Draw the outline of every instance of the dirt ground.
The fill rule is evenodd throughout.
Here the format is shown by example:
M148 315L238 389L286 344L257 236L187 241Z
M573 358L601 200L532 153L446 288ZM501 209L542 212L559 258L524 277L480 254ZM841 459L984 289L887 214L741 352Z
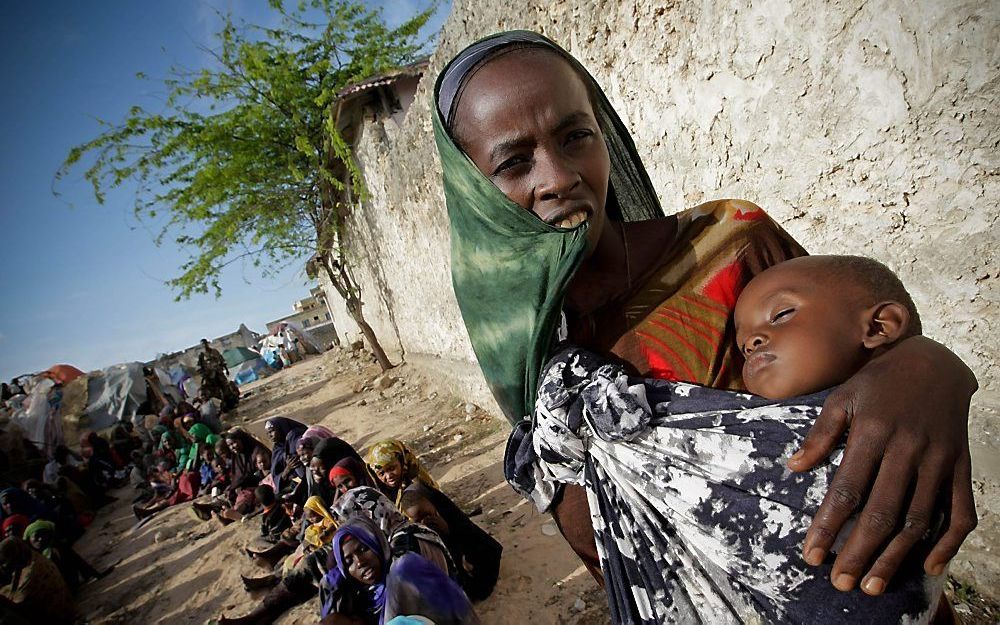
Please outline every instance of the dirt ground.
M483 510L471 518L504 545L500 579L493 596L475 606L485 624L605 623L609 620L604 595L561 538L548 515L541 515L511 489L503 479L501 461L508 428L506 424L440 389L405 364L389 372L396 382L384 389L378 388L379 369L347 352L330 351L243 388L246 396L237 412L226 419L228 425L243 425L265 440L262 425L265 418L280 414L306 423L327 426L362 452L381 438L400 438L411 446L446 492L466 511ZM91 624L203 623L221 613L241 616L264 595L244 591L239 575L263 573L241 551L259 533L258 518L224 527L197 520L186 503L164 511L138 529L130 505L134 493L125 488L115 493L119 500L103 509L76 547L83 556L101 566L118 564L107 578L87 584L78 596L80 612ZM281 624L317 622L318 600L312 600L276 621Z
M609 622L605 596L566 545L548 515L540 515L503 480L501 461L508 428L506 423L449 394L405 364L389 372L395 383L381 389L379 367L348 352L330 351L244 388L246 396L237 412L227 417L227 425L242 425L263 439L263 419L280 414L309 424L322 423L363 452L382 437L406 440L445 490L466 511L482 510L472 518L504 545L500 580L492 597L475 606L485 625L597 624ZM221 613L241 616L263 596L262 592L247 594L238 575L263 573L241 552L258 534L258 518L224 527L195 519L188 503L168 509L138 529L129 504L135 493L125 488L115 493L119 500L103 509L76 549L100 567L118 563L110 576L84 586L78 598L81 615L91 624L203 623ZM952 579L947 592L965 625L1000 623L1000 609L970 587ZM278 619L278 624L309 623L318 621L318 600L313 600Z

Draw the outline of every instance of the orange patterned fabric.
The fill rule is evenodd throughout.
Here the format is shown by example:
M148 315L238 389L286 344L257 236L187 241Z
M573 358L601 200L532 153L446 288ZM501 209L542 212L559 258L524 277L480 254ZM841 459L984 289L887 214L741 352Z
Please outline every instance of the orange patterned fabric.
M717 388L742 390L741 358L736 349L731 316L742 287L757 273L784 260L805 254L804 250L756 205L740 200L723 200L706 203L676 215L677 225L673 240L656 239L657 233L645 222L624 223L624 236L635 257L652 245L662 251L624 296L589 315L569 318L569 341L603 352L610 352L634 366L640 376L691 382Z

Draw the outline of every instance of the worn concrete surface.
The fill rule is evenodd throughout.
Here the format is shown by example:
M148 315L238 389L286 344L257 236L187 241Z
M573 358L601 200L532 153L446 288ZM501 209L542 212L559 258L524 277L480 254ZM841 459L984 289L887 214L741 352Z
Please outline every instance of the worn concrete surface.
M676 2L647 0L594 2L534 1L510 4L467 0L456 2L426 76L402 125L392 121L366 124L356 148L371 194L364 208L353 215L350 234L371 322L388 346L456 381L478 405L492 406L478 372L452 292L448 264L448 229L429 112L433 79L453 53L486 34L515 27L539 30L562 44L590 69L630 128L665 207L677 210L711 198L738 197L757 202L812 252L865 254L880 259L899 273L922 312L926 334L950 346L975 369L982 385L973 405L971 424L980 525L952 569L987 593L1000 594L1000 559L990 552L1000 548L1000 382L997 377L1000 190L1000 5L994 1L844 1ZM343 313L336 321L349 335L354 330Z

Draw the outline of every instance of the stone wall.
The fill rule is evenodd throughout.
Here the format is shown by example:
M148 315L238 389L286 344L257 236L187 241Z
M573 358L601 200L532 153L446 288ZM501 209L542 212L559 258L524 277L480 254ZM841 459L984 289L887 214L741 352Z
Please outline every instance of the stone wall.
M500 2L456 1L426 75L404 120L366 124L356 147L371 192L367 204L352 217L351 235L370 320L388 348L437 371L483 406L494 407L478 372L452 292L448 264L448 227L429 115L434 77L452 55L473 40L502 29L529 28L545 33L575 54L598 80L632 132L665 208L679 209L716 197L738 197L757 202L812 252L865 254L880 259L900 274L923 314L925 333L952 347L977 373L982 387L975 399L971 424L982 523L955 567L985 590L1000 588L1000 564L985 551L997 547L1000 463L1000 382L997 378L998 332L1000 165L1000 10L994 1L861 1L659 2L646 0L594 2L530 1L513 11ZM357 332L342 313L336 322L350 337Z

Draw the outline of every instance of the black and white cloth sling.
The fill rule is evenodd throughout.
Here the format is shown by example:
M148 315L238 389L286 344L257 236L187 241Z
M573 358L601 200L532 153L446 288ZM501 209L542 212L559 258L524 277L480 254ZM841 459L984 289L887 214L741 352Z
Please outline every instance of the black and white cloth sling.
M933 616L945 578L924 576L921 553L906 563L882 597L869 597L857 590L842 594L829 583L832 558L820 567L808 567L800 557L802 541L842 455L842 447L831 456L831 463L804 474L787 471L784 460L798 448L820 410L825 393L778 402L750 395L627 375L623 367L584 350L567 347L546 365L538 393L533 424L526 419L512 434L504 463L509 482L541 511L548 511L561 484L585 486L614 623L925 623Z

